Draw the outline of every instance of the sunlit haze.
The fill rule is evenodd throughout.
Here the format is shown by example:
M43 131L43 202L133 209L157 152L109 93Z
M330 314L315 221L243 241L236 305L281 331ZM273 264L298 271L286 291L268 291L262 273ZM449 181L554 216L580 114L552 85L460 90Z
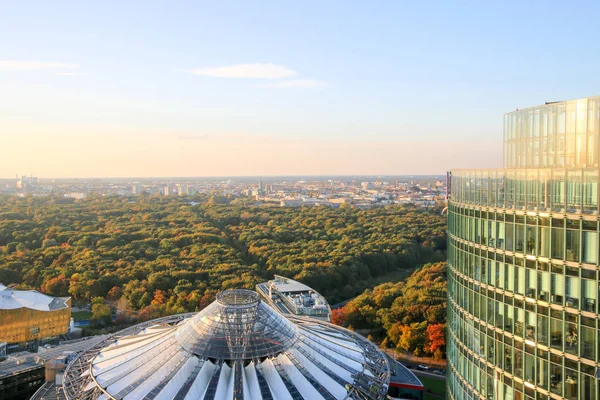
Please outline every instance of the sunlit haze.
M502 166L502 115L516 108L599 94L600 76L597 72L600 59L596 44L599 3L519 2L428 3L391 1L373 2L189 2L19 2L3 2L0 29L0 179L28 173L41 177L104 177L365 174L442 174L450 168Z

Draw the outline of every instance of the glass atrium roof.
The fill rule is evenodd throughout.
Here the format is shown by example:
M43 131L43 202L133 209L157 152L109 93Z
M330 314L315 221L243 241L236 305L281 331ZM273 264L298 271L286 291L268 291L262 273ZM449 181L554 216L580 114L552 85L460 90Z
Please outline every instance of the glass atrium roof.
M249 360L267 357L274 357L293 345L297 338L296 327L288 320L261 301L257 293L249 290L229 290L218 294L217 300L177 329L175 336L182 347L191 353L204 357L220 359L228 361Z
M197 314L151 321L116 335L79 356L67 369L64 380L64 388L68 399L175 399L184 400L207 399L316 399L366 399L377 400L385 398L390 378L390 368L386 358L375 345L359 335L331 324L316 319L283 316L261 301L256 292L245 290L229 290L219 294L216 301Z

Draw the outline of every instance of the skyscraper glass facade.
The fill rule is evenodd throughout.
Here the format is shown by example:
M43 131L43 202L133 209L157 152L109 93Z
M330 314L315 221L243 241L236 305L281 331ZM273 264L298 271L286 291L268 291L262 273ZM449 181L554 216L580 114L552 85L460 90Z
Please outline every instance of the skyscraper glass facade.
M572 101L553 103L508 113L504 118L504 169L452 171L450 180L448 218L449 245L448 308L449 335L448 339L449 395L451 399L600 399L600 381L595 376L600 365L599 286L599 171L600 96Z

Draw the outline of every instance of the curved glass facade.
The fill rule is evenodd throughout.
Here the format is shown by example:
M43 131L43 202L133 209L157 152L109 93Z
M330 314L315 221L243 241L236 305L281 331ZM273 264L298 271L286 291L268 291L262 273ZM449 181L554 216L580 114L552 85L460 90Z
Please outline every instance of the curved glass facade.
M599 142L598 138L600 117L600 96L562 102L557 102L540 106L529 108L506 114L504 118L504 167L509 168L581 167L599 167Z
M505 115L505 169L452 171L448 215L449 248L448 305L448 336L449 394L452 399L600 399L599 380L595 378L600 360L600 332L598 323L600 230L598 216L599 183L598 152L598 97L545 105Z

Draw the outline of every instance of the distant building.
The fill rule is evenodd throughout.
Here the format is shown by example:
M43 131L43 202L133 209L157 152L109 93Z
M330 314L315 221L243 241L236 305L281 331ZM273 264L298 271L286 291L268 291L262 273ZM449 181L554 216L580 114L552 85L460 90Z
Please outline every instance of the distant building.
M302 199L282 199L280 202L280 206L283 207L300 207L305 204L304 203Z
M147 189L147 192L151 195L157 195L164 194L164 189L160 190L162 189L159 187L151 187Z
M167 184L164 188L163 193L165 196L169 196L171 193L171 189L170 185Z
M132 187L132 194L137 195L139 195L141 192L140 185L138 184L133 184Z
M361 185L362 189L366 191L367 190L373 190L377 187L371 182L362 182Z
M24 190L33 186L36 186L38 183L38 179L37 177L29 176L21 176L21 178L17 180L16 188Z
M274 279L265 283L261 283L256 286L257 292L276 310L284 314L290 314L298 316L305 316L327 321L331 321L331 309L326 299L317 292L306 285L291 279L275 275Z
M34 290L28 291L20 291L12 289L0 284L0 334L0 342L6 342L8 353L24 350L30 350L35 351L39 345L57 341L60 336L68 333L71 316L71 299L47 296Z
M341 205L342 204L351 204L353 203L353 199L349 198L332 198L334 199L329 199L329 202L333 204Z
M73 193L68 193L64 195L64 197L79 200L87 198L87 193L83 192L71 192Z
M45 371L43 363L37 363L30 357L23 356L14 358L0 362L0 399L5 400L22 400L29 399L44 382L45 375Z
M67 341L60 345L42 351L38 353L22 352L12 354L5 360L0 363L0 400L23 400L27 399L44 400L64 400L65 398L60 391L56 392L56 385L60 386L62 382L62 372L65 367L65 363L72 361L78 353L102 341L107 336L100 335L81 340ZM46 383L49 387L41 388Z

